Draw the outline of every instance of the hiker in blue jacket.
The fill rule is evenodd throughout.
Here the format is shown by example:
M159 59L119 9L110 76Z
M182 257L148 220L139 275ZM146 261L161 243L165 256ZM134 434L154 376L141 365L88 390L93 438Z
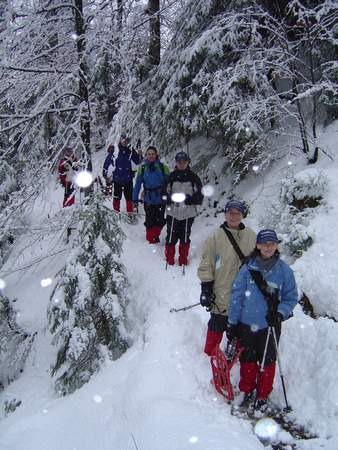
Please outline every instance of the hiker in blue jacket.
M114 162L114 149L108 152L103 168L103 176L106 176L110 165L116 166L115 167L112 180L114 189L113 204L114 211L120 212L120 203L123 192L126 202L126 207L127 213L133 213L133 207L132 197L133 187L133 181L132 162L137 165L141 163L142 159L141 154L132 149L128 145L129 141L125 134L122 134L118 146L118 153Z
M165 211L165 202L162 198L162 189L170 172L167 166L160 162L158 155L157 150L154 146L149 146L146 153L144 162L138 171L133 192L133 201L136 205L139 201L139 195L142 184L144 189L143 199L144 203L145 219L144 224L146 228L146 238L150 244L158 243L161 231L166 222L164 217Z
M254 399L255 408L261 411L265 411L267 407L267 399L273 388L277 353L273 332L274 330L278 342L281 331L281 322L289 318L298 300L297 287L292 269L285 262L280 259L278 248L279 241L274 230L265 229L260 231L257 236L255 249L238 273L233 284L229 310L227 337L229 341L235 338L239 338L239 343L244 349L240 359L240 379L239 388L242 393L241 406L249 406ZM270 298L263 294L257 283L262 284L261 278ZM260 367L266 347L264 367Z

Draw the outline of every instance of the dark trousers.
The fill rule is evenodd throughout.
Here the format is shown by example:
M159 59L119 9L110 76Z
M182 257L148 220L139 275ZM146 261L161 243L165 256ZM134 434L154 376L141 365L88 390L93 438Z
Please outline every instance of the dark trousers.
M133 184L132 179L130 182L126 183L119 183L115 182L113 183L114 187L114 193L113 198L116 200L121 200L122 196L122 191L123 193L126 201L132 201Z
M165 213L165 205L159 204L161 205L155 205L147 203L144 203L145 219L145 220L144 224L147 229L149 229L155 226L161 228L165 225L166 221L164 217Z
M166 245L176 245L179 239L181 244L185 244L190 243L190 237L192 225L194 221L194 217L188 218L189 219L179 220L175 219L171 216L167 216L167 230Z
M265 347L267 339L268 327L257 331L252 331L250 326L243 324L238 324L238 333L240 344L244 349L239 360L242 362L262 362ZM265 367L274 362L275 362L277 357L276 348L272 331L271 331L269 339L265 361ZM281 332L281 327L275 327L277 342L278 345Z

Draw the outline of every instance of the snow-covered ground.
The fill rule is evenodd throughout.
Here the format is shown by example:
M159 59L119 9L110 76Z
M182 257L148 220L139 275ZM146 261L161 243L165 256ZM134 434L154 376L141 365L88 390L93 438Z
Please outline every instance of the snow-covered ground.
M19 312L19 323L31 332L37 332L33 348L21 377L7 387L1 395L1 406L7 400L20 399L22 403L15 412L0 420L0 450L7 450L210 450L256 450L264 447L256 437L249 422L231 416L229 406L210 384L211 372L209 358L202 352L209 314L199 306L184 312L171 313L170 309L198 303L200 291L196 273L203 241L222 223L223 217L200 217L195 221L192 234L191 261L184 277L178 265L165 270L164 253L164 232L160 246L146 244L142 217L136 225L123 224L127 236L122 257L130 280L128 314L133 345L118 361L110 362L84 386L73 394L62 398L55 397L49 371L55 353L47 327L46 312L53 284L42 288L41 280L52 278L62 266L66 251L65 236L60 236L53 218L59 209L62 192L53 182L26 219L34 229L34 245L27 246L33 235L23 235L2 270L0 276L6 283L4 294L11 299L17 298L15 305ZM298 422L304 425L319 438L297 442L299 450L338 450L338 325L333 321L323 317L316 320L304 315L298 305L294 317L283 325L280 353L289 403ZM309 287L308 296L321 305L332 305L331 311L337 311L338 268L335 251L337 247L338 191L337 163L323 156L313 168L323 170L329 179L326 214L319 213L310 225L316 232L314 245L293 265L300 285ZM251 203L251 213L246 222L256 230L268 202L277 195L279 175L288 167L285 159L272 171L260 178L256 175L241 185L241 195ZM284 406L280 377L277 371L271 401L280 407ZM338 135L333 128L326 145L332 149ZM56 233L46 235L44 229L50 222L55 225ZM300 158L296 170L308 170ZM238 381L238 366L233 371L234 384ZM288 439L284 431L279 436ZM103 154L96 164L101 165ZM65 210L63 220L68 220Z

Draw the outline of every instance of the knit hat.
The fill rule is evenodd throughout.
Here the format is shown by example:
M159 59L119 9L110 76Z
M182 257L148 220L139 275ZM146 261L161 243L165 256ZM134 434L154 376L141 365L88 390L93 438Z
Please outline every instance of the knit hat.
M175 161L177 162L182 161L188 161L188 162L190 161L189 157L186 152L180 151L182 152L177 153L175 157Z
M256 243L260 244L269 242L273 242L278 243L280 242L277 236L275 231L270 229L262 229L264 230L260 230L258 234L257 233Z
M240 201L236 200L230 200L225 204L224 211L225 213L231 209L236 209L241 212L244 217L246 214L246 208L244 203Z

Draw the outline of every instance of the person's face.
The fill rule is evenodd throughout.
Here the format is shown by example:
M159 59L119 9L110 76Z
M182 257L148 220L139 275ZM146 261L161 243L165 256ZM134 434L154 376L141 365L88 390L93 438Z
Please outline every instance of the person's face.
M126 138L122 138L120 142L121 142L122 146L127 147L128 145L128 139Z
M146 159L150 162L154 162L156 160L157 156L156 152L153 150L148 150L146 153Z
M225 213L225 217L227 224L229 228L238 229L240 224L243 219L243 215L240 211L235 208L231 208Z
M265 243L257 243L256 246L257 248L260 252L263 258L269 258L273 256L278 247L278 243L271 241L269 241Z
M180 160L176 162L176 167L177 165L178 170L185 170L188 166L189 162L185 160Z

